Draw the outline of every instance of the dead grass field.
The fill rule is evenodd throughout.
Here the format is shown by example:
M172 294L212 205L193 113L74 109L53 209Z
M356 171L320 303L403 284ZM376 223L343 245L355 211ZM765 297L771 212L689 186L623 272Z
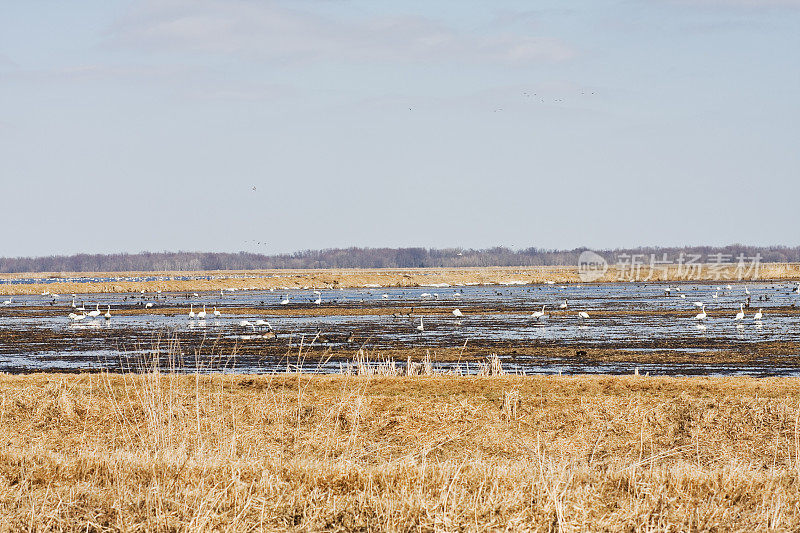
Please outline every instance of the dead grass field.
M554 267L498 267L464 268L287 270L241 271L77 273L0 274L0 279L96 277L175 276L215 276L210 280L182 280L138 282L126 281L82 283L57 282L22 285L0 284L0 294L39 294L45 291L58 294L111 292L168 291L217 291L228 288L245 289L323 288L384 287L413 287L447 283L451 285L520 283L575 283L581 281L576 266ZM757 278L763 280L800 280L800 264L761 264ZM664 271L651 272L644 266L636 277L642 281L686 281L687 273L679 270L677 265L671 265ZM715 281L726 284L737 278L732 263L718 274L706 265L699 269L699 275L688 281ZM615 265L610 265L609 269L597 282L626 281L632 272L621 270Z
M152 373L141 375L0 375L0 530L248 531L257 530L391 531L582 530L637 531L796 531L800 526L800 381L792 379L723 379L624 377L424 377L184 375Z

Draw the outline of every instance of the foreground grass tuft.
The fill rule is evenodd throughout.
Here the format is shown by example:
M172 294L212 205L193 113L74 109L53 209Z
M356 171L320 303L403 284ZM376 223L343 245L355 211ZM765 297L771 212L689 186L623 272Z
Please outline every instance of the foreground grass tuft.
M800 525L800 435L798 431L800 381L788 380L617 377L295 376L187 375L150 373L142 375L56 375L0 376L0 530L171 530L327 530L516 530L796 530Z

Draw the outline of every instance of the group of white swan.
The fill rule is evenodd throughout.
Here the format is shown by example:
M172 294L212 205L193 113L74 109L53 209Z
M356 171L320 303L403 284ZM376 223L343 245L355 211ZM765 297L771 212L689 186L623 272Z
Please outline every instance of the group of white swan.
M695 306L701 307L701 312L695 315L694 319L701 321L707 319L708 315L705 309L705 304L702 302L694 302ZM742 321L745 317L744 305L740 303L740 309L734 317L733 320L736 321ZM757 312L752 316L755 321L761 321L764 315L762 308L759 308Z
M88 318L96 318L102 315L107 320L111 318L110 305L103 315L97 302L95 309L87 312L83 304L79 308L76 303L76 295L72 293L72 308L80 313L72 312L67 316L74 321L78 321ZM703 323L709 316L705 309L706 303L701 301L694 301L693 304L702 310L692 318ZM196 319L203 320L209 315L204 304L201 311L195 312L191 303L188 315L189 319ZM542 305L541 310L537 310L531 313L531 318L538 320L546 317L546 305ZM740 309L732 319L737 322L743 321L746 316L744 305L740 303ZM269 324L263 320L258 320L254 323L244 320L239 325L248 326L266 326L271 330ZM759 308L753 316L753 320L760 323L764 316L763 310ZM322 302L322 293L318 290L312 291L317 297L312 303L319 306ZM588 320L591 316L585 311L579 311L576 316L582 320ZM278 303L283 306L291 303L287 293ZM460 309L456 308L452 312L453 316L460 318L465 315ZM557 308L564 310L569 308L569 302L565 299ZM422 316L416 330L423 333L425 329ZM674 290L680 292L680 288L667 287L664 291L667 296ZM221 313L215 306L210 314L214 317L220 317ZM716 288L712 298L718 298L723 287ZM10 296L7 300L3 301L3 305L11 305L13 300ZM435 296L424 292L420 297L428 297ZM146 303L145 308L153 308L153 303ZM800 294L800 282L795 290ZM745 294L750 295L749 289L745 287ZM731 290L732 286L728 285L724 289ZM382 298L387 298L388 294L384 294ZM192 295L197 296L197 292ZM681 297L686 297L682 293Z
M196 313L193 310L193 304L190 304L190 309L188 315L189 319L194 319L196 318L200 320L204 320L207 316L206 305L203 305L203 310ZM215 318L221 316L220 310L219 312L215 306L213 308L212 314Z
M545 310L547 305L543 305L541 311L534 311L531 315L532 318L539 320L546 316ZM577 315L580 319L588 319L590 318L589 314L585 311L579 311ZM558 307L563 310L564 309L568 309L569 307L568 301L565 299Z
M546 305L543 305L541 310L534 311L531 315L532 318L538 320L546 316ZM423 318L421 315L420 322L416 327L417 332L424 332L425 330ZM453 316L460 318L464 316L464 314L460 309L456 308L451 312ZM576 315L581 319L589 319L589 315L586 311L581 311ZM566 299L559 306L560 309L568 309L568 303Z
M541 310L535 311L531 314L531 317L538 320L546 316L546 305L543 305ZM463 312L460 309L456 308L451 312L455 317L460 318L464 316ZM577 316L582 319L589 319L589 314L584 311L580 311ZM422 333L424 330L424 325L421 317L420 319L420 324L415 328ZM565 301L559 305L559 309L568 309L568 304L567 300L563 300Z
M245 319L238 323L239 326L244 328L251 327L254 331L258 328L266 327L270 332L274 332L273 331L272 327L268 321L262 319L258 319L253 322Z
M110 312L110 305L107 305L107 309L104 314L99 308L99 304L100 303L96 304L96 309L85 313L85 309L82 305L80 308L75 307L73 299L73 306L76 310L80 310L82 313L77 313L71 312L68 314L68 318L74 321L78 321L82 320L86 318L96 318L102 315L108 321L112 316Z

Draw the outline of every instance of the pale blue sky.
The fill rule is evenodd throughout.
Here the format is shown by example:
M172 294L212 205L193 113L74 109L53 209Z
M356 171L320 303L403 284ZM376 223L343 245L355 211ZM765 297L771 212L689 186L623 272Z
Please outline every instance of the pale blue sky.
M0 0L0 256L48 255L53 253L180 250L281 252L338 246L535 246L553 248L742 243L800 245L800 0L454 1L300 0L290 1L226 0L88 1Z

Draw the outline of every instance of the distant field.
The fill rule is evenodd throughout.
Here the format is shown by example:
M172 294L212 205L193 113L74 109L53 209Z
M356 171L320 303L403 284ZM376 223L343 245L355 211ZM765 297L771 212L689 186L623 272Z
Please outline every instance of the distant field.
M555 267L498 267L464 268L388 269L290 270L242 271L69 273L1 274L0 280L69 278L78 277L118 278L148 276L172 277L185 276L214 276L209 280L118 281L79 283L60 282L29 284L0 284L0 294L21 294L98 292L181 291L216 291L229 288L245 289L336 288L367 287L408 287L432 285L543 283L581 283L577 267L573 266ZM634 275L637 281L704 281L713 280L730 284L737 279L733 264L721 272L706 265L689 275L675 265L652 271L644 267ZM757 279L782 280L800 280L800 264L796 263L760 265ZM633 276L629 270L613 265L595 282L627 281ZM754 279L751 272L746 279Z
M727 379L624 377L482 377L422 376L412 377L202 376L163 374L131 375L37 375L0 377L0 530L210 530L440 531L531 530L788 531L800 528L800 381L793 379Z

